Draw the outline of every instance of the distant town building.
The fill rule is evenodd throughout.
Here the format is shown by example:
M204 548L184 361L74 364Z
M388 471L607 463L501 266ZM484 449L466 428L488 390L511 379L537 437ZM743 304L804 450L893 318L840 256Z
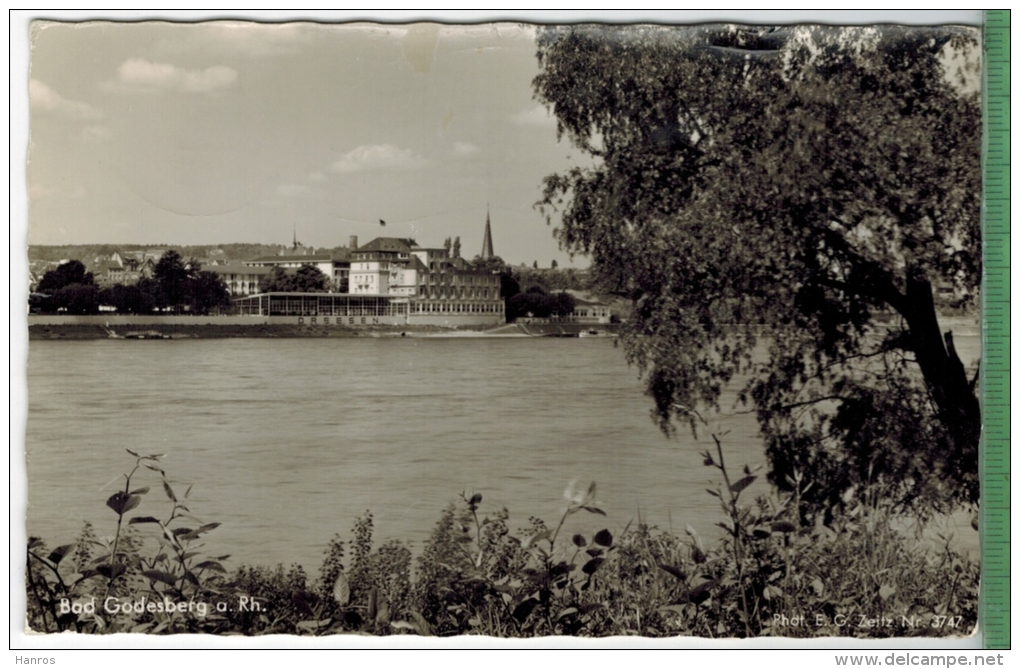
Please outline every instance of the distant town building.
M97 282L104 285L123 284L134 284L143 278L152 278L157 263L161 259L165 249L129 252L115 251L111 254L110 259L96 266L95 277Z
M240 296L256 294L259 292L259 284L262 278L271 273L272 268L263 266L251 266L239 263L203 266L203 270L213 273L222 278L231 296Z
M611 311L609 305L591 297L583 298L574 294L575 306L573 312L569 318L572 322L581 323L592 323L605 324L611 322Z
M244 262L245 266L270 268L274 266L297 267L311 262L334 279L334 285L339 288L342 279L346 279L348 297L298 293L249 294L235 302L242 313L253 315L274 315L358 318L365 316L396 318L408 323L455 325L505 323L504 305L500 292L500 275L490 270L475 270L462 258L452 256L450 247L423 247L411 238L379 237L362 246L355 246L358 239L352 235L350 260L333 259L326 256L271 256ZM487 215L484 247L493 258L490 222Z

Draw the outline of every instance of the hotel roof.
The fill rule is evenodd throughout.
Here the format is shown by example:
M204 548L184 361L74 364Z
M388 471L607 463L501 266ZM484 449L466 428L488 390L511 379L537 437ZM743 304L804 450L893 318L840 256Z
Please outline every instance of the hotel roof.
M408 238L396 238L382 237L377 238L366 244L356 249L355 252L387 252L410 253L411 249L417 247L415 240Z
M244 262L249 263L255 262L266 263L298 262L315 264L315 263L332 261L331 255L279 255L277 256L263 256Z
M209 271L218 274L268 274L272 272L272 268L259 266L251 266L238 263L220 265L209 265L201 267L203 271Z

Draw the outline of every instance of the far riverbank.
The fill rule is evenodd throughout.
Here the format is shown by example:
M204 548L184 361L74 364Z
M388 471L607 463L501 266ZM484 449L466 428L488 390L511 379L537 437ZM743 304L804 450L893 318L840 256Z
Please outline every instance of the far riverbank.
M124 336L136 332L154 330L171 339L271 338L339 338L414 335L429 335L449 332L448 328L433 326L384 325L357 327L287 324L275 324L255 323L249 325L233 324L210 324L162 323L158 325L136 325L110 327L117 335ZM108 329L101 324L29 324L29 340L90 340L111 338Z

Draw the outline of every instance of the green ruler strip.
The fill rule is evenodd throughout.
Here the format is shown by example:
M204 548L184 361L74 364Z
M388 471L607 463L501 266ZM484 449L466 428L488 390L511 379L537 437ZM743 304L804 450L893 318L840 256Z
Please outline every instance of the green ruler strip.
M984 646L990 649L1010 649L1010 418L1009 414L1010 394L1010 217L1010 10L987 10L985 14L984 39L985 150L984 159L984 255L983 318L984 334L981 384L984 396L984 428L981 458L982 492L980 530L982 553L982 575L980 621Z

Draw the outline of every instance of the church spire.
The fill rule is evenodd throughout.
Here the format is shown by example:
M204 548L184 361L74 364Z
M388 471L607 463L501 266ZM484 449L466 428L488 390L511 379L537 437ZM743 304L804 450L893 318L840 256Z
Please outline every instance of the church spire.
M481 257L483 260L490 259L495 256L493 249L490 218L488 204L487 209L486 222Z

